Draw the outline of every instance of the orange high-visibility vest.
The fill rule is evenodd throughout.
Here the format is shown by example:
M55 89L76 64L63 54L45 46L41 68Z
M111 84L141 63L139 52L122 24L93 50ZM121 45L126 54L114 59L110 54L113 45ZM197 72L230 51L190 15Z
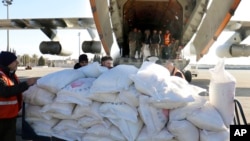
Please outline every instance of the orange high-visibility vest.
M171 75L174 76L176 76L176 72L177 74L178 72L181 74L181 78L185 79L185 77L183 73L175 67L173 70Z
M0 97L0 119L11 118L16 117L19 111L19 108L17 96L11 96L13 97L3 98L5 97ZM10 78L8 78L0 69L0 75L4 81L7 85L8 86L13 86L14 84L15 83L11 81ZM16 75L15 78L17 79Z
M169 45L170 43L170 33L166 34L164 36L164 43L165 45Z

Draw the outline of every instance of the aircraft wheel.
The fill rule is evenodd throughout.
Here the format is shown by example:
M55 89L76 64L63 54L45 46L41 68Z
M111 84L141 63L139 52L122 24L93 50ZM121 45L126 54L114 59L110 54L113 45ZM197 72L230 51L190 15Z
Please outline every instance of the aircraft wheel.
M191 71L188 70L184 72L184 75L186 79L189 83L192 81L192 75Z

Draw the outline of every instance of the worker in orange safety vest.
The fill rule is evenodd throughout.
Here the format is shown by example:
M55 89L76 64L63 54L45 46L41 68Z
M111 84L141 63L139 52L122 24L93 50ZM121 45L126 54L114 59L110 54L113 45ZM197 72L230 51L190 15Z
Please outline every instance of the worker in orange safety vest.
M10 52L2 51L0 54L0 141L16 141L16 119L18 115L18 113L22 107L22 92L23 92L28 89L31 85L35 84L37 79L35 78L31 78L24 82L20 82L15 74L15 72L17 69L18 63L17 58L15 54Z
M176 68L172 62L167 62L166 65L166 67L169 71L171 76L177 76L182 78L185 79L185 77L183 73L177 68Z
M162 49L162 58L165 59L169 59L170 57L170 50L169 46L171 42L171 34L169 30L166 30L165 34L164 35L164 45Z

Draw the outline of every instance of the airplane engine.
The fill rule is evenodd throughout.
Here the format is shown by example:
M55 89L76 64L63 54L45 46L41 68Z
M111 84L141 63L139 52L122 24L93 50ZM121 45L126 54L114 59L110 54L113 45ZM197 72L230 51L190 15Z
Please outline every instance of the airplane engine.
M230 44L226 43L222 45L217 48L216 53L218 57L229 57L227 58L232 57L246 57L250 56L250 45L238 44Z
M248 45L240 44L242 41L242 37L240 33L238 32L229 32L225 33L228 34L228 37L225 36L224 38L229 38L223 42L225 43L216 48L216 54L217 56L222 58L225 57L229 58L234 57L249 56L250 52L250 49Z
M101 41L84 41L82 44L82 51L86 53L90 53L97 54L101 53L102 47Z
M61 56L69 56L73 53L70 51L66 51L68 50L63 49L60 43L61 42L55 41L44 41L40 43L39 48L41 53L44 54L58 55Z

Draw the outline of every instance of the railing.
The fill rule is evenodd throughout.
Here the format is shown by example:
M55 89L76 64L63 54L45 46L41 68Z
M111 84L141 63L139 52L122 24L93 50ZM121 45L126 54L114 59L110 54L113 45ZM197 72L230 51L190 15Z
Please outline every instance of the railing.
M246 120L244 112L242 107L240 103L237 99L234 99L235 107L235 112L234 121L234 125L241 125L241 120L243 123L243 125L247 125L247 120Z

